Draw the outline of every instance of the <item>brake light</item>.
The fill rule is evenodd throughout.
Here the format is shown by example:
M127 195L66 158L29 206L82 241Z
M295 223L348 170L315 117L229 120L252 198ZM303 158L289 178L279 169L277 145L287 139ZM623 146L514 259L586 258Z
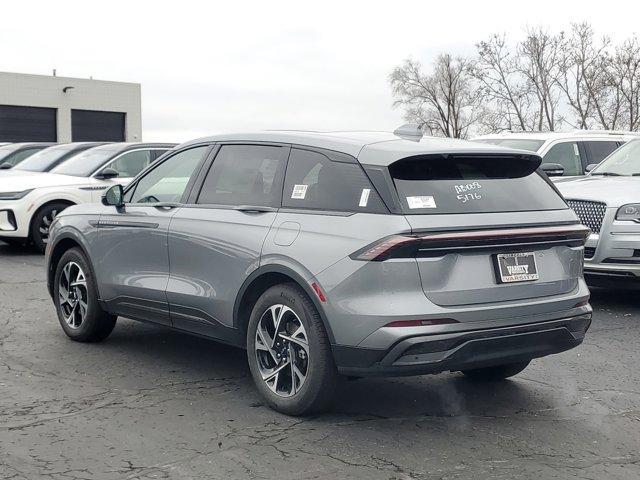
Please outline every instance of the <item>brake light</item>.
M389 257L391 253L401 247L410 245L412 242L416 242L417 238L409 235L394 235L380 240L379 242L376 242L353 254L352 258L357 260L372 261L382 261Z
M407 320L393 321L383 326L385 327L411 327L430 326L450 324L459 323L457 320L449 318L435 318L437 319L415 320Z

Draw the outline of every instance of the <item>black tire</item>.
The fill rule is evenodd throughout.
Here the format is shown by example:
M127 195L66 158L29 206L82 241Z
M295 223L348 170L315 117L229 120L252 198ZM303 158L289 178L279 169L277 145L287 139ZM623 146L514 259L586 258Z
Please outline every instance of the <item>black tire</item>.
M88 262L83 252L79 249L73 248L63 254L56 268L53 289L53 293L56 310L62 328L68 337L75 341L84 342L98 342L106 339L115 327L117 317L103 311L99 304L95 282ZM86 305L84 319L75 327L71 326L65 319L66 315L63 311L63 302L64 293L61 281L66 265L74 269L73 264L79 266L84 275L86 286L86 296L83 303ZM64 308L69 308L71 304L65 303Z
M294 282L270 287L255 303L250 318L247 331L247 353L250 370L257 388L270 407L284 414L297 416L320 412L328 408L333 398L339 376L334 361L329 340L321 318L313 303L302 289ZM306 376L299 390L290 396L280 396L268 387L261 374L256 346L256 332L261 318L273 305L284 305L292 310L304 327L308 345L308 359L306 364Z
M527 361L477 369L463 370L462 373L466 376L475 381L499 381L513 376L523 371L523 370L529 365L530 360Z
M32 219L30 229L30 239L36 250L44 254L48 237L48 227L55 216L65 209L70 206L68 203L60 202L55 202L43 206L35 213Z

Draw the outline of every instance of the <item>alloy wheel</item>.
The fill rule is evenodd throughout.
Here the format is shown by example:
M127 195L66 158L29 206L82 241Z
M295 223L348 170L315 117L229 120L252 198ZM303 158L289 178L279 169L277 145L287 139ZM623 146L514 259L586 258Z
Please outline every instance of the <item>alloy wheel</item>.
M65 322L70 328L75 329L79 328L86 318L87 314L88 293L86 277L81 267L76 262L69 262L64 267L61 274L58 287L59 303L62 314Z
M309 351L308 338L303 323L295 312L290 308L281 304L277 304L270 307L265 311L258 322L255 339L255 352L258 366L263 380L269 389L279 396L288 397L295 395L303 386L309 370Z
M53 209L45 214L42 218L39 228L40 238L45 245L48 241L50 227L59 212L57 209Z

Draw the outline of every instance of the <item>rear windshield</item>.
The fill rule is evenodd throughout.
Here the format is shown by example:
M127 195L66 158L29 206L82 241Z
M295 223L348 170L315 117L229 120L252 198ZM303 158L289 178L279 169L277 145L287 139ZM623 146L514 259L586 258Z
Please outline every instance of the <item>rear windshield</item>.
M535 156L454 156L428 155L407 158L396 162L389 167L404 212L408 214L437 214L482 213L544 210L551 210L567 208L563 200L547 179L538 173L540 158Z
M485 143L509 148L525 150L536 152L540 149L545 142L544 140L530 139L516 139L510 138L508 139L478 139L473 141L481 143Z

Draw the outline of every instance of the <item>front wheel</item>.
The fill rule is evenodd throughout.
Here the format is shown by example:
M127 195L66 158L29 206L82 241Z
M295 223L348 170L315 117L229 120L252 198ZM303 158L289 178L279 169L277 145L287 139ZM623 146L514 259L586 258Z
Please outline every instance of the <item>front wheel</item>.
M67 336L76 341L83 342L95 342L104 340L112 331L116 323L117 317L109 314L102 309L99 304L96 286L87 260L81 250L74 248L64 253L57 266L54 281L54 301L60 324Z
M529 365L530 361L527 361L482 368L461 371L463 374L473 380L480 381L496 381L505 379L513 376L521 372Z
M321 411L328 407L336 387L338 376L332 354L329 340L321 318L316 308L304 291L297 284L290 283L275 286L266 291L254 305L249 322L247 336L247 351L249 367L257 388L270 406L276 410L289 415L304 415Z
M51 203L40 208L34 215L31 226L30 238L34 246L39 252L44 253L49 237L49 231L50 227L57 215L70 205L63 203Z

